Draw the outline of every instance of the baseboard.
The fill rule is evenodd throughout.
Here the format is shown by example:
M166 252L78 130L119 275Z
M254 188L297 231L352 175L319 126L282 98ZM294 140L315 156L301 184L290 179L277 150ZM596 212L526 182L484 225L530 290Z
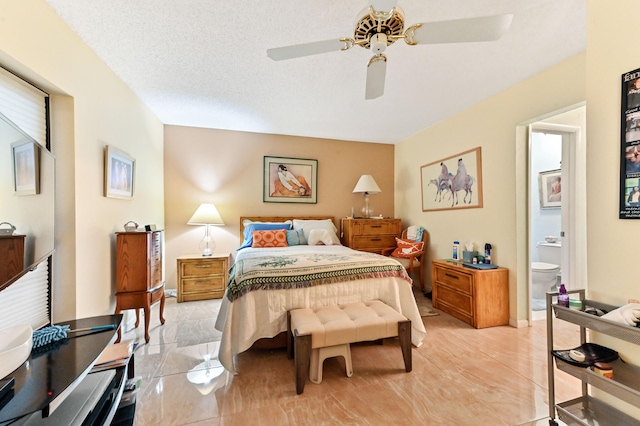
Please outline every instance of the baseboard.
M528 320L516 320L510 319L509 324L510 325L517 328L522 328L530 326Z

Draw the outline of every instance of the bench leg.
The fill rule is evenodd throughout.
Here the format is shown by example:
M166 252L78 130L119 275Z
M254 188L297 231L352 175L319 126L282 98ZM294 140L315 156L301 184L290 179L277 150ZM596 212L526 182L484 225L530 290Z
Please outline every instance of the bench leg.
M404 360L406 372L412 372L412 358L411 327L411 320L398 322L398 334Z
M287 311L287 355L288 359L292 359L294 354L293 339L293 337L291 327L291 315L290 311Z
M310 335L294 335L294 360L296 371L296 392L298 395L303 393L306 381L309 376L312 336Z

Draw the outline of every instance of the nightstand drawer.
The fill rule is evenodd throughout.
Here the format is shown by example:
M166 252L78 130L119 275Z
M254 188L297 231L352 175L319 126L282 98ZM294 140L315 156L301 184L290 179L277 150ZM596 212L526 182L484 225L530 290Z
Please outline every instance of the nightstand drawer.
M443 304L453 308L462 313L471 317L473 316L472 297L458 292L445 286L438 286L438 305Z
M400 233L400 231L398 228L398 224L394 222L384 222L376 223L376 219L362 224L361 227L361 234L366 235L370 235L391 234L396 235Z
M183 279L182 284L182 289L184 293L201 292L223 291L225 284L223 276L212 276L214 277L191 278L187 278Z
M185 277L201 276L218 274L222 274L226 272L224 269L226 262L195 261L190 261L182 263L182 276Z
M354 246L353 248L357 250L376 249L380 249L388 247L395 246L395 236L383 235L378 236L357 236L353 238Z
M443 268L435 269L435 280L440 283L449 286L467 294L472 294L472 277L468 275L460 273Z

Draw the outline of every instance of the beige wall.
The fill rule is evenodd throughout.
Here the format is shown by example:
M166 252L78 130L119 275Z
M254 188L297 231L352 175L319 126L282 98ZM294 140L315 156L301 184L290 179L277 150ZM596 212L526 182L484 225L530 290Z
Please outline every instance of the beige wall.
M512 324L527 318L526 304L527 284L517 280L518 263L516 249L517 222L516 213L518 198L516 179L516 126L555 111L577 104L585 99L585 54L579 54L505 91L423 131L396 146L396 216L402 218L406 223L424 226L429 231L428 259L451 258L452 241L458 240L462 243L472 241L482 250L486 241L493 246L492 261L510 269L510 316ZM420 166L478 147L482 147L482 166L483 208L422 212L420 176ZM426 268L426 277L430 285L430 268Z
M155 116L59 18L43 0L5 0L0 9L0 64L34 83L52 95L52 149L57 158L56 189L56 252L54 256L53 321L111 313L115 306L115 291L114 232L123 229L121 225L130 220L164 226L163 169L163 126ZM136 158L136 194L132 201L103 198L103 150L106 145L113 145Z
M357 213L363 205L363 195L352 192L361 174L372 174L381 189L382 193L369 196L375 215L393 216L394 187L393 183L394 145L389 145L228 131L172 126L165 126L165 175L166 255L167 287L176 288L176 258L181 255L198 253L198 245L204 234L203 228L186 224L201 202L214 202L227 226L211 228L217 251L234 253L239 246L239 217L261 215L331 215L337 219L349 215L353 206ZM317 204L263 203L263 156L318 159L318 189Z

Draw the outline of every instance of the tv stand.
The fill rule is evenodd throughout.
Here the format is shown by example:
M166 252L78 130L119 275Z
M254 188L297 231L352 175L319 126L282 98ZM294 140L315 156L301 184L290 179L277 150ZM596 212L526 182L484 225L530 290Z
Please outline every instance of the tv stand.
M53 420L57 409L74 411L82 416L79 421L85 424L96 425L109 424L117 409L127 378L127 366L116 368L100 378L94 374L87 378L96 360L105 348L115 340L122 321L122 314L93 317L65 322L58 325L68 324L72 330L112 324L116 329L107 331L78 333L77 337L68 338L55 343L46 351L34 349L27 361L6 377L15 379L13 395L0 411L0 424L54 424L46 420ZM82 409L76 409L72 404L83 393L92 393L90 408L83 404Z

